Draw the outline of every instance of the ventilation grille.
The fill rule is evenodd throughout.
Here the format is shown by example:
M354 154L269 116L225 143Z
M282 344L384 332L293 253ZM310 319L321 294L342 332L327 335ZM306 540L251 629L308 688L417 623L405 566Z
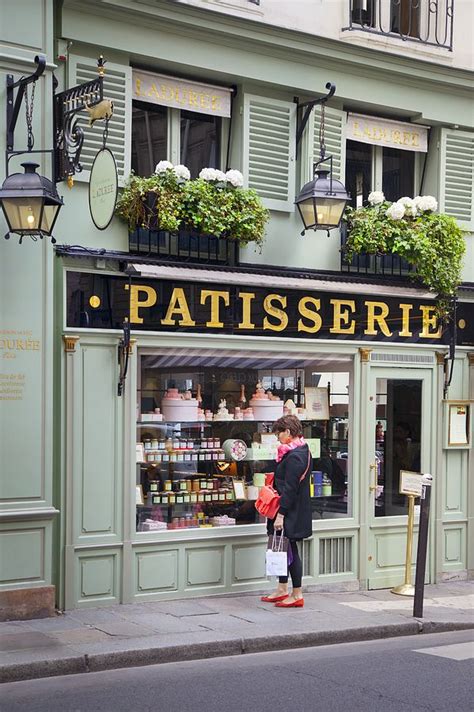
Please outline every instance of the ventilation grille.
M370 353L370 361L387 362L393 362L417 364L434 364L434 356L427 354L408 354L386 353Z
M330 538L320 539L319 544L319 575L337 574L352 571L352 537L334 537Z

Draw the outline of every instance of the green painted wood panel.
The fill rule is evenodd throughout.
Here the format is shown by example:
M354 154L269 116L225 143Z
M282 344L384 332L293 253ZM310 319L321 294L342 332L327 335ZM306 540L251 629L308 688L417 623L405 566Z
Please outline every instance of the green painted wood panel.
M80 554L76 561L77 570L76 579L78 584L77 599L77 605L87 602L95 605L104 602L109 604L119 602L119 586L118 579L120 560L118 552L109 552Z
M224 563L225 559L224 554L225 546L220 547L198 548L188 549L186 552L186 584L188 587L205 586L214 586L223 585L225 580L224 569Z
M240 545L238 544L233 546L233 565L232 569L233 575L233 581L239 583L259 580L263 581L266 579L265 572L265 545L262 541L262 544L252 544Z
M31 528L27 529L8 530L0 532L0 546L1 580L8 588L12 584L18 584L24 582L44 581L45 577L45 533L44 528Z
M178 563L179 549L171 550L142 552L136 554L136 589L137 593L143 592L147 593L152 592L177 590L178 586Z

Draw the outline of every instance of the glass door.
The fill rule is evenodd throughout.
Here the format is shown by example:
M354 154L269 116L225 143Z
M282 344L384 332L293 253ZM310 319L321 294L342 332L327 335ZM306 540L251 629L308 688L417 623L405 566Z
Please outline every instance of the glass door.
M390 587L402 582L405 559L407 518L407 498L399 492L401 470L429 472L433 428L431 400L431 371L426 369L393 369L373 367L369 381L369 430L367 435L370 457L368 470L369 484L367 496L369 497L368 560L369 588L379 588Z

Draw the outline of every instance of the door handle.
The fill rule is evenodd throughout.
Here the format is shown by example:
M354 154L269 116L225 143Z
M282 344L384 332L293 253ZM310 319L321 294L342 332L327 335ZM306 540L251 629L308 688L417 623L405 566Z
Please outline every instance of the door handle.
M369 491L374 493L377 489L378 484L377 477L377 465L376 463L372 463L369 467L372 475L372 471L374 473L373 482L373 484L369 485Z

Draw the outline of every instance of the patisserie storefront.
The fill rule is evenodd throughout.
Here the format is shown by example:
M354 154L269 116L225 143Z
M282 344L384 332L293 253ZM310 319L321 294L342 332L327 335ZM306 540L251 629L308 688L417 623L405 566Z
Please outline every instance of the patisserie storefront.
M367 284L259 275L253 270L238 272L139 264L124 272L93 270L85 259L64 270L64 290L62 382L63 410L61 442L64 574L62 594L65 608L242 591L259 591L265 589L265 526L253 505L267 473L273 471L276 446L271 424L285 413L298 414L312 454L311 489L314 535L302 545L304 584L348 588L393 586L403 580L406 501L399 491L399 470L433 471L441 456L435 434L441 417L438 404L449 337L437 323L434 301L419 289L378 288L377 296L367 294ZM469 340L474 341L468 327L463 333L455 366L467 373ZM433 544L428 575L434 581L437 554ZM124 322L132 327L129 344L123 331Z

